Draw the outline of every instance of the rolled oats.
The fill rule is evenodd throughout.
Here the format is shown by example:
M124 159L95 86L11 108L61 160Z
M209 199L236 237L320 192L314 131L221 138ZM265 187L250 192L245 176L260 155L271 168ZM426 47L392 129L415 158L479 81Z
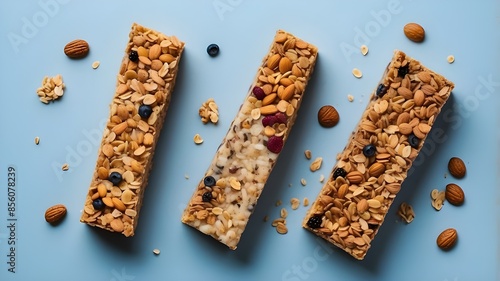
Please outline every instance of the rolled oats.
M129 39L117 78L117 83L110 109L110 115L101 142L94 174L92 178L80 221L110 231L119 232L128 237L134 235L137 220L152 163L152 159L159 134L162 127L178 71L177 64L183 51L184 44L174 37L170 37L137 24L133 24L129 34ZM153 67L159 64L168 69L161 77ZM160 50L165 61L155 61L158 54L158 44L168 46ZM145 116L141 111L140 106L147 106L151 109L151 113ZM98 61L93 66L98 67Z
M370 97L370 101L357 126L351 135L348 143L342 152L337 155L337 162L317 198L312 205L303 222L304 227L342 249L357 259L364 258L387 213L422 146L438 114L450 95L454 84L438 74L426 68L416 61L400 51L396 51L379 84ZM410 222L415 215L410 205L404 203L399 212L405 221ZM375 146L374 153L366 156L368 144Z

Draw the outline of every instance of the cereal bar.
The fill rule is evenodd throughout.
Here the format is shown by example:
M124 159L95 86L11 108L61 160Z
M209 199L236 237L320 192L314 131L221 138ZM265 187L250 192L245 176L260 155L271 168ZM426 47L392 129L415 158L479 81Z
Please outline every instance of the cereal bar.
M174 35L170 37L134 23L129 34L129 39L117 78L117 85L110 108L110 113L100 146L96 165L85 202L84 208L80 221L84 223L128 236L133 236L137 223L144 192L146 187L154 153L170 100L178 70L179 62L184 46Z
M369 103L343 151L337 157L337 162L317 198L308 212L303 222L304 227L344 250L360 261L364 258L374 238L410 169L438 115L451 93L454 84L438 74L428 69L401 51L396 51L375 91L371 94Z
M314 67L318 48L280 29L275 36L269 52L264 58L246 97L203 178L199 183L182 216L183 222L212 237L234 250L238 243L268 178L288 137L303 98L303 94Z

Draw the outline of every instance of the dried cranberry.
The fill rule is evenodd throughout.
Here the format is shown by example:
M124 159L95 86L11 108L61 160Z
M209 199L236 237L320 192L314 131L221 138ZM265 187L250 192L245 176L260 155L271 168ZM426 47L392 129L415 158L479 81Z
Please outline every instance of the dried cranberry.
M270 115L271 116L266 116L262 119L262 123L264 127L269 126L273 126L276 122L277 124L278 120L276 116Z
M278 153L282 150L283 146L284 143L282 138L280 137L275 136L271 136L268 141L267 144L267 146L268 150L274 153Z
M255 86L252 90L252 92L258 100L262 100L266 96L264 91L261 87Z
M287 118L285 114L281 112L279 112L275 114L276 119L278 123L286 123L287 119Z

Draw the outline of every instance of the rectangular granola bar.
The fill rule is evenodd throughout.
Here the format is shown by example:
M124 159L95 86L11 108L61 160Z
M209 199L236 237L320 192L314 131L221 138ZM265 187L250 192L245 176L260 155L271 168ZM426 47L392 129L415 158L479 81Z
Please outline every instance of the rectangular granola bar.
M269 52L264 58L246 97L203 178L198 185L182 216L183 222L216 239L235 250L267 180L288 137L301 103L306 86L313 71L317 56L317 48L285 31L279 30L275 36Z
M139 213L150 170L155 149L170 101L178 70L179 61L185 44L173 36L168 36L134 23L129 34L129 39L117 78L117 84L115 92L110 108L110 113L100 146L96 165L85 202L84 209L80 221L84 223L128 236L133 236L138 220Z
M365 256L374 238L410 169L439 113L450 95L455 84L427 68L401 51L395 51L393 58L387 68L377 88L371 95L368 105L342 153L337 156L337 162L319 195L308 212L303 222L303 227L342 249L361 261Z

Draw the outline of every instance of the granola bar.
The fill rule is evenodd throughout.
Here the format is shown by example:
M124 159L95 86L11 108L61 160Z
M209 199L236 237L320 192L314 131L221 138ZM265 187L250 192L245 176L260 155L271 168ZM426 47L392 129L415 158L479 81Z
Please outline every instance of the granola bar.
M110 108L110 113L100 146L96 165L85 202L84 209L80 221L89 225L120 233L126 236L133 236L137 223L144 192L146 187L156 144L166 115L178 70L179 61L185 44L173 36L168 36L134 23L129 34L129 39L117 78L116 90Z
M428 69L401 51L396 51L375 91L371 94L369 103L343 151L337 157L337 163L333 168L328 180L322 188L319 195L308 212L303 222L303 227L323 238L360 260L364 258L374 238L410 169L439 113L451 94L454 84L442 76Z
M285 31L279 30L275 36L269 52L264 58L261 65L245 99L203 178L199 183L182 216L183 222L212 237L235 250L267 180L288 137L302 100L304 91L311 75L317 58L317 48Z

